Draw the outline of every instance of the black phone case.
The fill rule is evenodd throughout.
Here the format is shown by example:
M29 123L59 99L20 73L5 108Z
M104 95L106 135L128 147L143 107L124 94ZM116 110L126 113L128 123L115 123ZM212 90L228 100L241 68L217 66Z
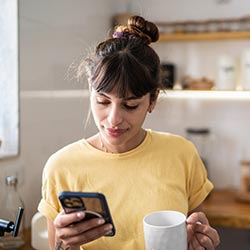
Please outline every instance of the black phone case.
M106 223L109 223L113 225L112 232L106 236L114 236L115 234L115 229L114 225L108 205L107 201L105 197L102 193L94 192L78 192L64 191L60 193L58 197L63 208L66 214L67 213L82 210L86 211L86 215L84 219L82 220L85 220L93 218L102 217L105 219Z

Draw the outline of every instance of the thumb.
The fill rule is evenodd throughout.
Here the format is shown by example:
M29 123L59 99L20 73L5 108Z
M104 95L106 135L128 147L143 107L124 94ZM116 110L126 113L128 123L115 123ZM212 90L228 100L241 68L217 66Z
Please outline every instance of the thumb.
M207 219L205 214L202 212L195 212L193 213L188 217L186 221L188 225L189 224L209 224L208 219Z

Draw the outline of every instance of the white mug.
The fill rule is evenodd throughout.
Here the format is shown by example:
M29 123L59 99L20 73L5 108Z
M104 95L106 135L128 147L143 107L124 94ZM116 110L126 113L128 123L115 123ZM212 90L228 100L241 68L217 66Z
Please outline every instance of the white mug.
M165 210L163 211L157 211L145 216L143 220L144 231L144 235L146 250L187 250L187 239L186 220L186 216L180 212L169 210Z

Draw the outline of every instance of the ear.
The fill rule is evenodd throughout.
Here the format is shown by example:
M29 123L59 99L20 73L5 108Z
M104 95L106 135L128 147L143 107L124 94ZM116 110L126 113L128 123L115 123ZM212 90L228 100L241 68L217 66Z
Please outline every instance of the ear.
M148 109L149 114L150 113L154 110L155 106L156 105L160 90L159 89L157 90L156 91L154 98L155 99L152 99Z

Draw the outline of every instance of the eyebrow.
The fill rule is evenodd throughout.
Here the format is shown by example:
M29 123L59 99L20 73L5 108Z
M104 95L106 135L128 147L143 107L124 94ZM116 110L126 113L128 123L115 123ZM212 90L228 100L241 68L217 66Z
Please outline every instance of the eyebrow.
M131 96L127 98L122 99L127 101L131 100L135 100L143 98L141 97ZM112 99L104 93L100 93L100 91L98 94L108 99Z

